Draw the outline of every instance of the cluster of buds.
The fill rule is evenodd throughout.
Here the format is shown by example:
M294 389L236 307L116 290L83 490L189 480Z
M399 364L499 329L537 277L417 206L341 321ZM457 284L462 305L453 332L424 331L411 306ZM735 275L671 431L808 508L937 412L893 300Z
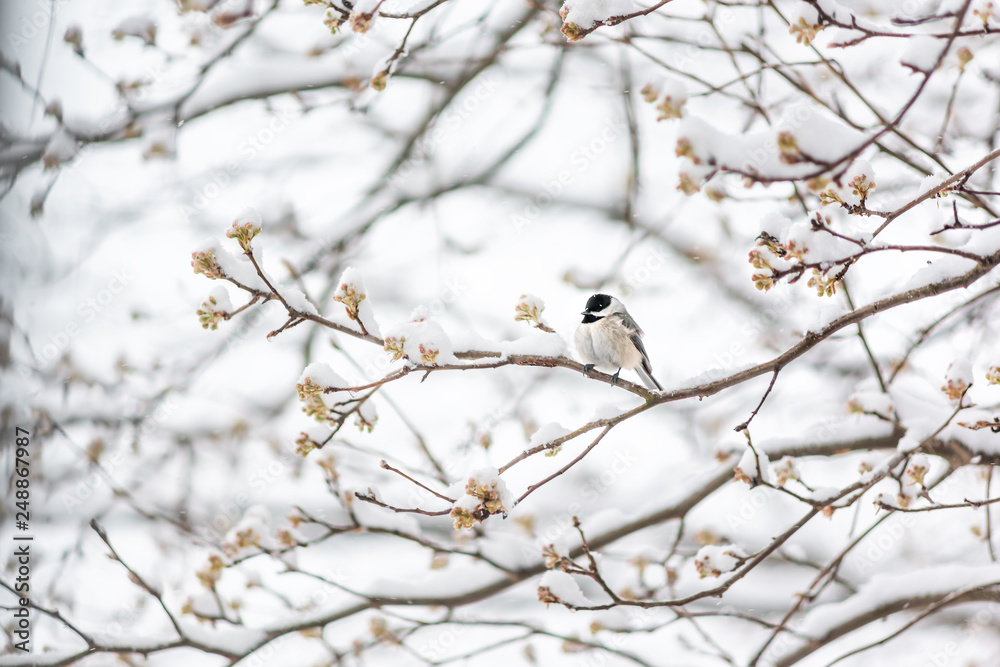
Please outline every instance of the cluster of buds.
M464 496L457 501L450 513L455 529L470 528L476 523L480 522L487 516L500 513L506 515L508 509L504 506L499 482L496 478L492 478L485 482L481 482L474 477L470 477L467 483Z
M384 69L377 73L370 79L369 84L372 89L379 92L383 91L386 87L390 73L388 69Z
M702 528L695 533L693 537L694 543L699 546L714 545L722 544L723 539L720 535L709 528Z
M377 641L400 645L401 641L393 631L389 629L386 619L380 616L376 616L371 619L369 624L369 628L372 635Z
M800 261L807 248L801 247L793 240L783 245L777 238L763 231L757 238L755 246L748 254L748 260L754 268L761 271L752 275L752 279L756 288L762 291L768 291L774 284L775 269L770 262L774 259L795 260Z
M366 403L356 413L355 424L359 430L358 431L371 433L378 418L374 411L365 410L364 408L370 406L370 404Z
M353 320L360 321L358 316L360 304L367 296L364 292L358 293L354 285L345 282L340 285L334 295L332 300L342 303L345 307L348 317Z
M829 187L830 181L826 179L817 179L815 185L810 181L810 189L818 193L821 205L825 206L833 204L845 206L854 213L859 213L855 207L847 206L843 199L834 187ZM868 174L860 174L848 182L853 195L859 199L862 207L872 191L876 188L876 182L869 180Z
M104 440L100 438L96 438L86 447L85 452L89 460L95 463L99 462L106 446Z
M225 275L215 256L214 251L209 250L207 251L197 251L192 253L192 259L191 264L196 274L201 274L213 280L218 279L223 279Z
M832 204L843 204L844 202L833 188L828 188L819 192L820 203L824 206Z
M546 604L546 606L553 603L560 604L561 600L554 594L551 591L548 586L539 586L537 590L538 600Z
M740 467L735 467L734 472L733 481L745 483L752 488L756 486L759 482L756 479L756 472L753 473L754 477L753 478L749 475Z
M482 506L488 514L506 513L507 509L503 505L501 496L496 478L485 484L479 484L475 478L470 477L466 487L466 493L471 496L478 498L482 501Z
M570 7L568 3L564 3L559 12L559 15L563 22L560 31L568 41L572 42L581 40L587 34L575 23L566 21Z
M528 299L526 295L522 294L519 298L519 302L515 308L515 321L527 321L538 325L541 321L541 311L544 309L533 299Z
M710 201L717 202L723 201L727 196L726 190L720 187L708 187L705 191L705 195Z
M720 563L713 562L711 552L707 552L694 559L694 564L700 578L719 577L725 571L732 571L733 567L725 567ZM737 565L741 563L746 559L746 555L742 550L734 546L726 550L723 550L720 555L724 559L736 559L733 565Z
M253 222L246 222L240 225L238 221L234 221L231 227L226 233L227 238L236 239L242 250L246 253L252 252L251 243L254 237L260 233L261 229L260 225Z
M546 332L551 333L555 332L542 319L541 313L544 309L544 304L540 299L523 293L519 298L519 301L515 308L514 321L525 321L529 323L534 327Z
M915 484L923 487L926 473L929 471L929 463L926 457L922 455L914 455L911 459L905 470L906 477L910 480L907 484Z
M962 381L953 379L948 379L941 389L950 400L959 400L968 388L968 384Z
M57 99L50 102L44 109L44 115L53 117L61 124L63 121L63 110L61 102Z
M959 48L956 54L959 62L959 67L961 71L965 70L966 65L974 59L974 56L971 50L967 47L964 46Z
M156 24L151 21L144 22L126 26L124 23L112 30L111 35L115 41L121 41L130 36L139 38L143 40L147 46L152 46L156 44L157 28Z
M681 191L686 195L690 196L700 191L700 187L689 174L682 172L679 175L678 184L676 189Z
M206 588L210 590L214 590L216 584L221 577L225 564L221 557L216 554L211 554L205 567L195 572L200 583Z
M64 34L64 41L72 46L75 53L80 56L84 56L83 47L82 29L76 24L71 24Z
M421 363L426 366L437 366L437 357L440 353L440 350L428 345L420 344L418 348L420 353Z
M809 46L814 39L817 33L822 30L825 26L817 24L810 24L801 16L796 23L792 24L788 32L796 37L796 42L804 45Z
M331 9L326 12L323 22L325 26L327 26L332 34L336 34L345 21L342 15ZM307 4L310 2L307 0Z
M241 20L253 16L252 8L246 6L242 9L234 11L218 11L212 15L211 19L213 24L221 28L227 28L235 24Z
M369 12L361 12L356 9L352 11L348 19L353 32L358 33L366 33L371 27L376 15L381 2L379 2L374 9Z
M675 153L677 157L685 157L687 158L696 165L701 164L701 159L694 153L693 146L689 138L683 137L678 137L675 149Z
M204 329L217 330L219 322L227 318L229 314L223 309L218 308L219 304L215 296L209 296L207 300L202 303L200 308L196 311L201 325Z
M988 23L991 19L995 22L1000 22L1000 14L998 14L996 4L991 0L984 3L981 8L974 8L972 11L973 15L977 16L983 23L985 29ZM969 59L971 61L971 53Z
M544 564L547 569L553 569L560 565L565 571L564 557L558 553L553 543L543 547L542 553Z
M986 379L988 384L995 385L1000 385L1000 366L995 365L990 367L986 374Z
M456 505L451 511L449 515L453 520L455 530L470 529L479 521L470 510Z
M260 539L261 535L257 534L253 527L249 527L243 530L237 531L234 542L225 541L222 546L225 553L230 556L234 556L247 548L255 547L259 547Z
M384 340L384 349L391 354L392 362L404 357L405 357L404 344L405 346L405 336L395 337L387 336Z
M816 289L818 296L833 296L836 292L836 286L838 279L836 275L830 276L818 269L813 269L813 274L808 281L807 286Z
M862 205L865 202L871 190L875 189L876 185L874 181L869 181L867 175L861 174L850 181L848 185L852 188L853 194L861 199Z
M672 96L668 95L655 107L659 114L657 117L657 121L682 118L683 114L683 109L686 99L675 100Z
M779 157L782 163L787 164L796 164L800 162L804 159L795 137L790 131L782 131L778 133L777 144L779 151Z
M793 458L785 456L774 466L774 471L778 486L784 486L790 480L801 481L800 473Z
M641 89L640 93L646 103L656 104L655 109L660 113L657 117L657 121L673 119L679 119L683 117L683 108L686 102L686 97L676 97L669 93L665 94L662 100L660 100L660 91L652 84L647 84Z
M293 535L291 531L286 528L279 528L276 534L276 539L281 546L290 548L300 545L299 540Z
M950 400L960 400L964 395L971 385L971 366L965 360L953 362L949 367L947 372L945 385L940 388Z
M323 470L326 477L330 482L336 482L339 478L339 474L336 469L336 459L331 453L316 460L317 465Z
M826 189L832 181L829 178L824 176L816 176L806 181L806 185L809 190L813 192L818 193Z
M293 513L288 515L287 519L289 523L292 528L296 528L307 521L307 518L297 510Z
M305 378L304 382L298 383L296 389L299 399L303 404L303 412L312 417L317 421L322 423L331 421L329 409L323 401L322 396L326 388L313 382L310 378Z
M296 452L299 456L306 457L312 450L319 448L319 444L314 440L305 432L300 432L299 437L295 439L296 448Z
M429 565L429 569L434 570L443 569L447 567L449 563L449 553L442 551L434 551L431 556L431 559Z

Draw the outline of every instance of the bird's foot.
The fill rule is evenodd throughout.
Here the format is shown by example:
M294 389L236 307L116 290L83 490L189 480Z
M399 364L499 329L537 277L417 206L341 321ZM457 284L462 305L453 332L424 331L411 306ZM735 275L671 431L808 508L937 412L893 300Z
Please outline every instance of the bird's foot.
M595 365L596 364L586 364L583 366L583 370L586 375L589 375L592 370L594 369Z
M616 385L618 381L621 368L619 368L617 372L612 376L611 385L614 386Z

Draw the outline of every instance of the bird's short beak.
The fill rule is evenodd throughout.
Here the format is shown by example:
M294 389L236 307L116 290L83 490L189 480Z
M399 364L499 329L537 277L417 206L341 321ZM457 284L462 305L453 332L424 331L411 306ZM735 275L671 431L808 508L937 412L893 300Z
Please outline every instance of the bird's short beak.
M586 316L585 315L591 314L588 312L590 311L584 311L579 314Z

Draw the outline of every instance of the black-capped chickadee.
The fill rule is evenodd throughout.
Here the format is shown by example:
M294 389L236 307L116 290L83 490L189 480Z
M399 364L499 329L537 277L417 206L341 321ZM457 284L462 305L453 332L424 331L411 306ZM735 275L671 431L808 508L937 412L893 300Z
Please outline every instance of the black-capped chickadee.
M611 382L615 384L622 369L635 370L649 391L663 391L663 387L653 378L650 361L641 339L643 332L618 299L605 294L595 294L587 302L582 321L575 331L574 342L588 372L595 367L608 373L615 371Z

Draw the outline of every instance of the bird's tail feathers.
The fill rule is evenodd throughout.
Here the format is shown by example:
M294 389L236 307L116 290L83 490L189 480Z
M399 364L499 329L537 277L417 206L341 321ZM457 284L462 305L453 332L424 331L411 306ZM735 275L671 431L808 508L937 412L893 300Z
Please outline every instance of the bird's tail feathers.
M652 375L651 373L641 366L635 369L646 388L652 391L664 392L663 388Z

